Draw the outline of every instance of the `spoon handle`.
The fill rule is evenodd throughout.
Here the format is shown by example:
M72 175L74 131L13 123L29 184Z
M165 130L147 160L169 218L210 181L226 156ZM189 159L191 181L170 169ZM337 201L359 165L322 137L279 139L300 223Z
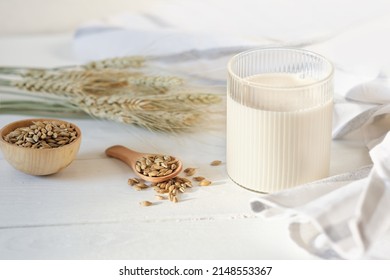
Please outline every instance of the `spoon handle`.
M128 165L133 168L135 164L136 160L142 157L142 154L132 150L120 145L117 145L107 148L105 152L107 156L116 158L122 161Z

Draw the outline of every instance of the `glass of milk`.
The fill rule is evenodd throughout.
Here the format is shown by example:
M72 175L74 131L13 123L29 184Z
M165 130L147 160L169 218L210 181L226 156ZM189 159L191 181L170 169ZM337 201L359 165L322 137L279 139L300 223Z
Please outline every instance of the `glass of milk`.
M287 48L266 48L247 51L234 56L228 64L227 113L227 171L231 179L237 184L245 188L258 192L271 193L326 177L329 172L333 101L333 66L329 61L320 55L306 50Z

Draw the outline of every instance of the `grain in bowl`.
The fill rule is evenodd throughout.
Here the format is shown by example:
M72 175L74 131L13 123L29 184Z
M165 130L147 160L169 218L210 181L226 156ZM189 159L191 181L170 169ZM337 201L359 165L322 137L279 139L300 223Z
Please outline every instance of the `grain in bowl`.
M75 125L62 120L48 119L27 119L11 123L2 128L0 132L0 147L6 160L16 169L28 174L35 175L47 175L56 173L68 166L75 158L78 152L81 141L81 130Z

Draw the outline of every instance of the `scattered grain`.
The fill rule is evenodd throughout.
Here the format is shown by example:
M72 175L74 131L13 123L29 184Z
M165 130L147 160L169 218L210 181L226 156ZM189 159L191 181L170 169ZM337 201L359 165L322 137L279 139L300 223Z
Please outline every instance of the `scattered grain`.
M212 166L216 166L221 165L222 161L218 160L215 160L211 162L210 165Z
M201 176L196 176L198 177L193 177L193 180L200 182L201 181L205 179L205 178Z
M185 175L187 176L191 176L195 174L196 170L195 168L186 168L184 171Z
M200 187L201 186L209 186L211 183L212 182L206 179L205 179L199 182Z
M141 182L139 178L129 178L128 181L128 185L134 186L135 185Z
M144 183L139 183L134 186L142 189L149 188L147 187L149 186Z
M147 207L152 205L153 203L149 201L141 201L140 204L142 206Z
M128 179L128 184L133 186L137 190L142 190L149 187L152 187L156 193L154 198L157 200L168 200L174 203L179 203L179 194L186 192L187 188L191 188L193 186L191 181L187 178L181 177L175 177L166 181L157 183L152 183L148 185L142 179L136 178L132 178ZM159 156L155 158L144 157L138 160L139 163L137 165L140 169L145 170L149 173L158 170L165 170L163 164L167 164L169 166L177 162L176 160L171 157L167 156ZM212 182L204 177L200 176L191 178L196 181L197 181L199 186L208 186L212 184ZM185 168L184 173L188 176L192 176L190 174L194 174L196 170L195 168ZM142 201L141 204L143 206L148 206L152 205L152 202L146 201Z

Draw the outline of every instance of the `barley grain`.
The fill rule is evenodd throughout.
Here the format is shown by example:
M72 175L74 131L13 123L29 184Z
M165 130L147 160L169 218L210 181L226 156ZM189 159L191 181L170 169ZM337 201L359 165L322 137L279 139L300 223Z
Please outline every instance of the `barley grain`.
M193 181L194 180L199 182L205 179L204 177L200 176L195 176L197 177L193 177Z
M184 171L185 175L187 176L191 176L195 174L196 170L195 168L186 168Z
M200 187L201 186L209 186L211 183L212 182L206 179L205 179L199 182Z
M140 205L146 207L153 205L153 203L149 201L142 201L141 200Z
M74 128L71 126L67 127L67 124L58 123L56 122L45 121L43 122L33 122L30 126L17 128L13 131L6 135L4 138L5 141L18 146L36 148L42 149L43 148L53 148L60 147L73 142L77 137L76 132L72 138L67 132L69 128ZM46 132L47 131L46 127L50 127L50 131ZM64 135L60 137L56 137L59 135Z
M211 162L210 165L213 166L217 166L221 164L223 162L219 160L215 160Z
M136 178L129 178L128 180L128 184L132 186L136 185L136 184L140 183L140 179Z
M177 169L178 165L177 166L178 160L171 157L172 156L156 155L149 155L141 158L136 161L136 171L150 177L158 177L165 176L170 174Z
M147 187L149 186L144 183L141 182L135 185L135 186L140 188L142 189L149 188Z

